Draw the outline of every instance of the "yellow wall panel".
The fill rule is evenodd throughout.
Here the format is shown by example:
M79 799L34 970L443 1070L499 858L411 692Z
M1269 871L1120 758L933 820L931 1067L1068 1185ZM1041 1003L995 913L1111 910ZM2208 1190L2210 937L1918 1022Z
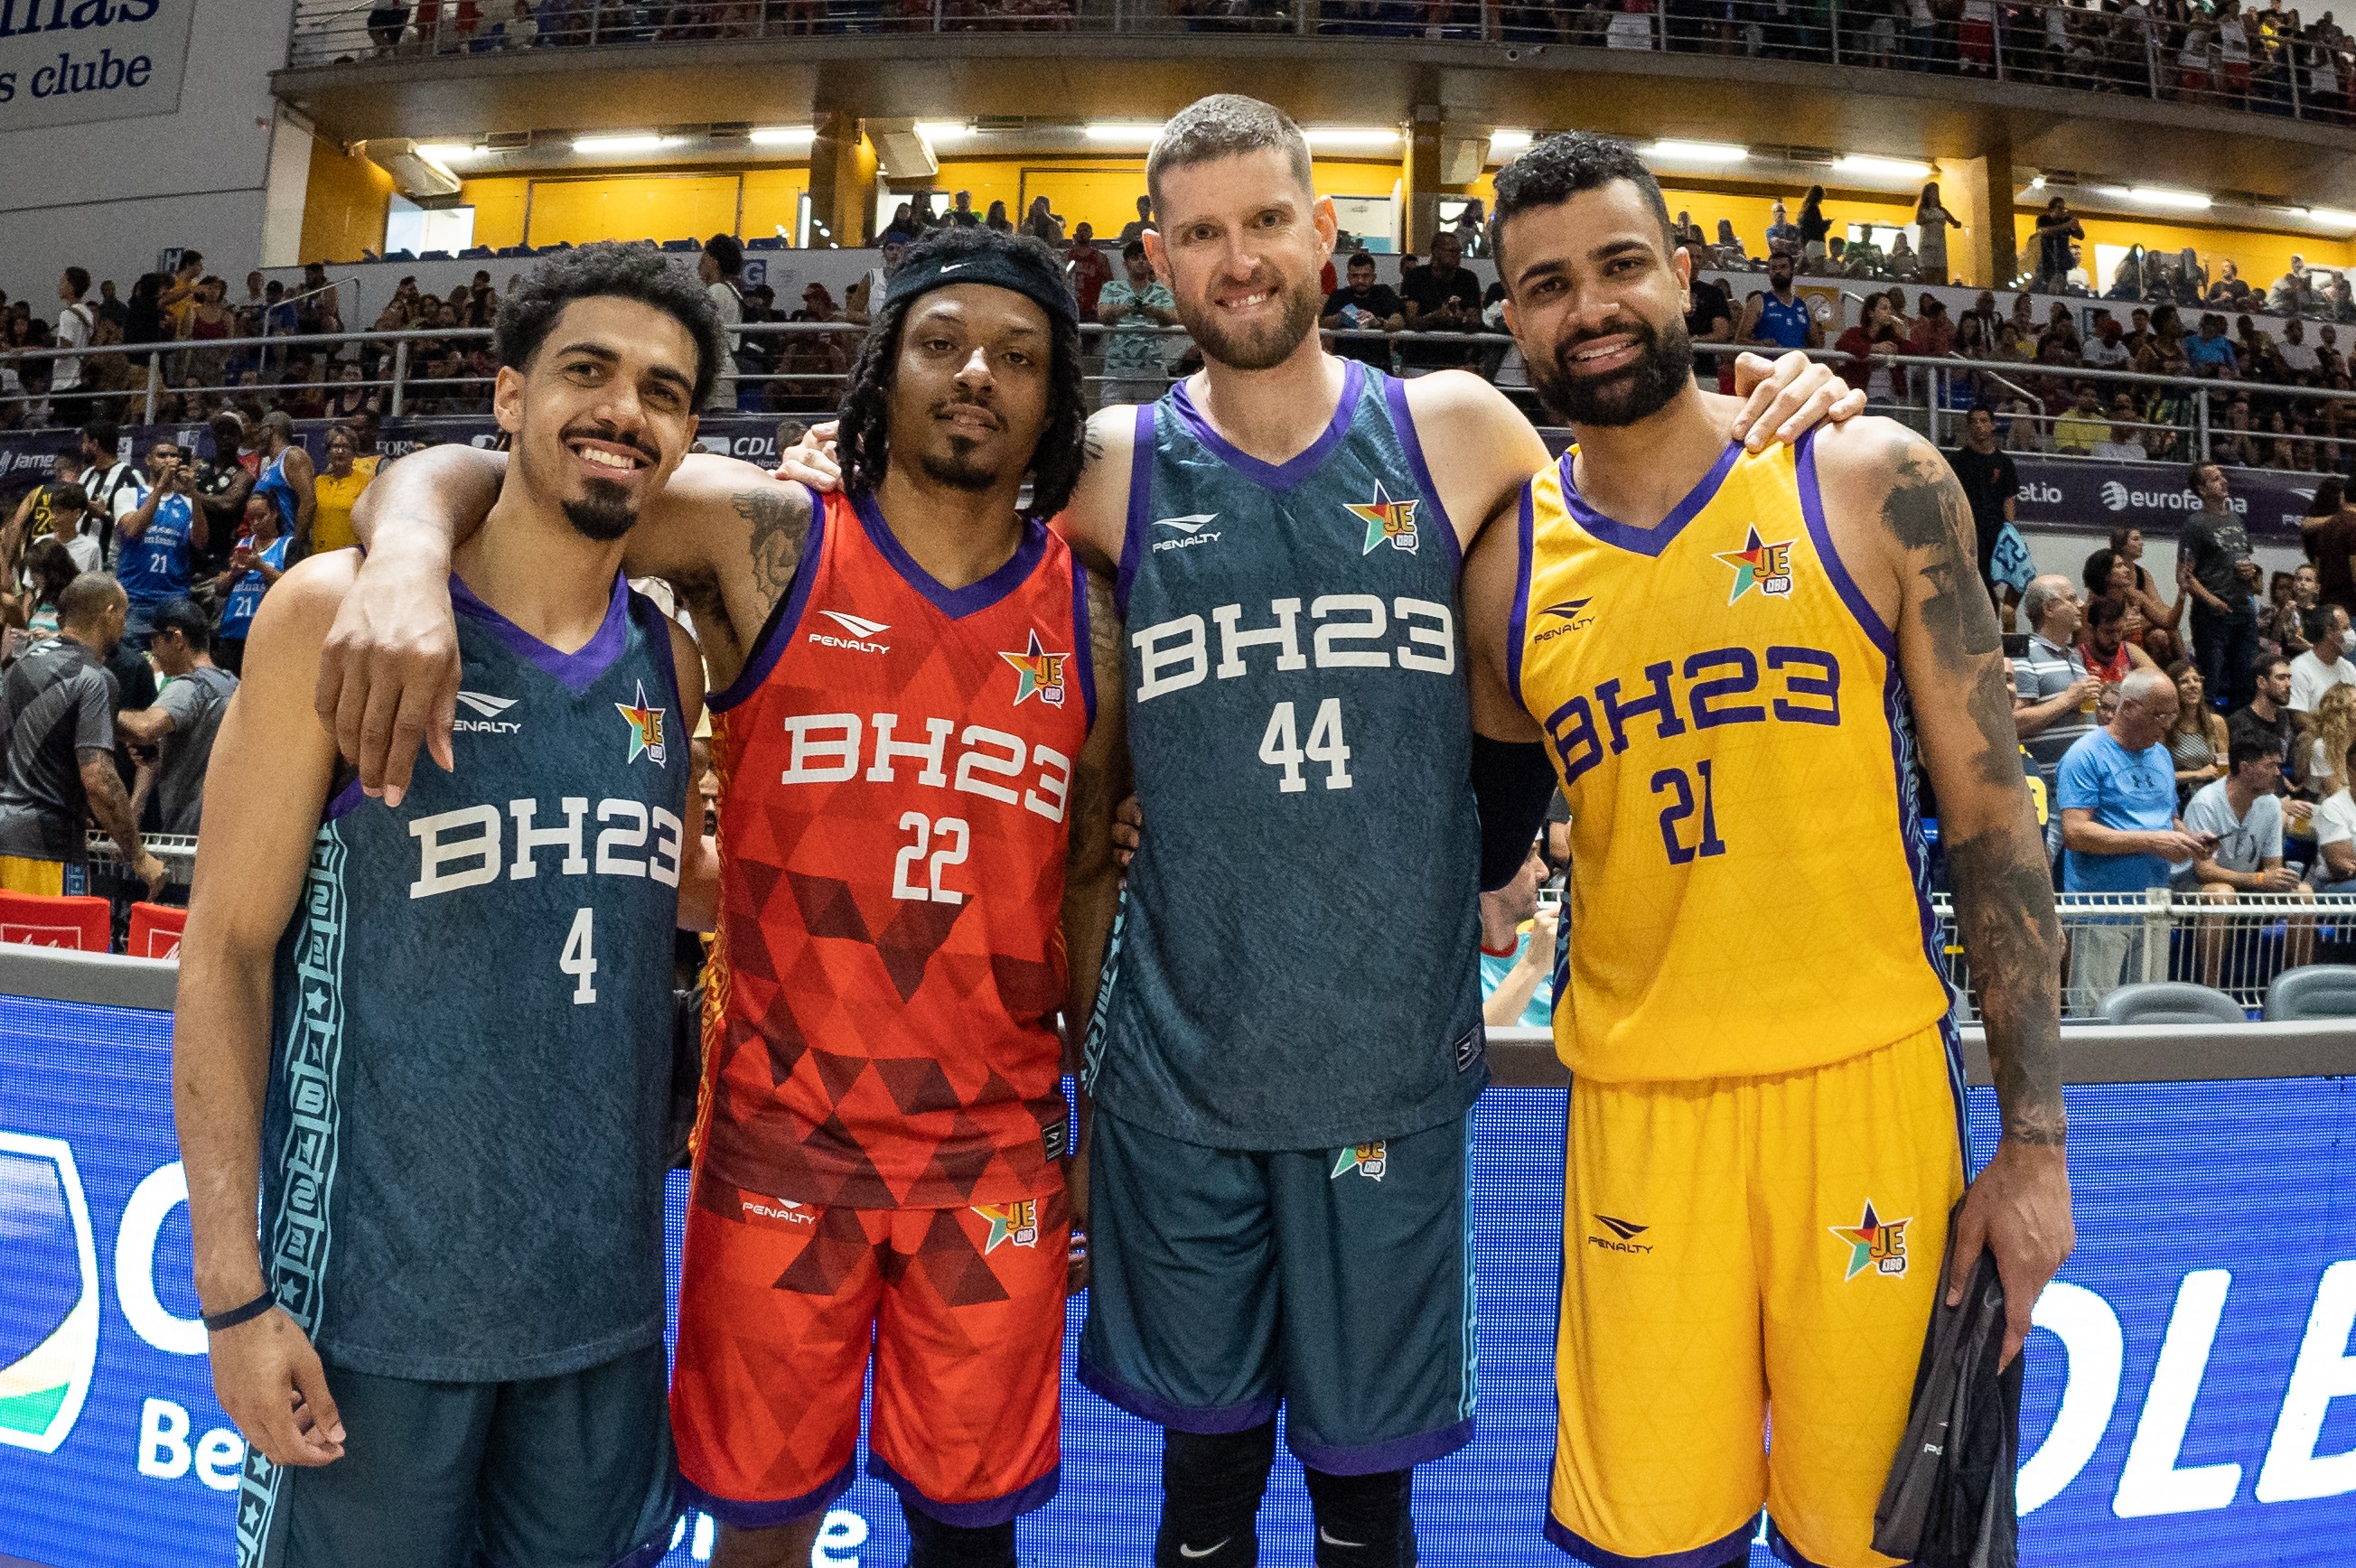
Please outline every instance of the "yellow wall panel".
M789 242L795 235L800 198L810 188L808 167L747 170L743 176L741 237L747 240L775 237L780 229Z
M526 242L537 246L563 242L578 244L602 240L673 240L736 231L742 177L731 175L642 175L588 179L533 180Z
M524 244L526 202L531 181L527 177L512 176L462 181L460 201L476 207L475 244L498 249Z
M1033 197L1049 195L1051 208L1065 219L1067 235L1081 220L1091 223L1098 238L1111 240L1136 217L1135 199L1146 193L1143 158L1092 158L1079 155L1016 159L943 158L932 187L946 192L969 190L974 209L985 213L991 200L1004 200L1010 219L1019 222ZM1320 159L1312 161L1315 189L1322 194L1389 197L1401 175L1398 160Z
M392 181L384 170L363 155L347 155L333 143L315 138L311 146L299 252L304 261L351 261L359 260L364 251L381 249Z

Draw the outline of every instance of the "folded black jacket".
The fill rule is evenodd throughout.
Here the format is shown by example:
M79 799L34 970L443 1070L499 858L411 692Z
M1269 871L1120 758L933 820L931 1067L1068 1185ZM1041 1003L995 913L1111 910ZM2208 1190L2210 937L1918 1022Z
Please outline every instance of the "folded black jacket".
M1951 1216L1949 1256L1941 1269L1941 1288L1921 1357L1907 1427L1876 1511L1873 1550L1925 1568L2018 1568L2017 1475L2023 1355L1998 1371L2006 1326L2006 1296L1992 1253L1981 1253L1961 1304L1950 1308L1944 1299L1955 1230Z

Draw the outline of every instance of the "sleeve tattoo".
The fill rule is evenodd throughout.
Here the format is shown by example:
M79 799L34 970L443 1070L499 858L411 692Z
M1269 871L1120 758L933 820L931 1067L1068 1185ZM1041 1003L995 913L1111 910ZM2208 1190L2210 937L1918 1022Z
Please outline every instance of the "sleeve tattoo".
M1974 813L1983 825L1949 838L1947 848L1958 927L1976 981L2006 1134L2028 1143L2058 1146L2067 1137L2060 1064L2060 936L2048 864L2027 803L2012 709L2003 682L2001 633L1976 570L1972 515L1960 485L1940 454L1920 441L1907 441L1900 451L1882 509L1882 524L1901 550L1912 600L1933 660L1931 689L1915 691L1916 700L1957 704L1969 719L1974 749L1959 784L2019 799L2010 811Z
M766 612L783 600L789 591L813 519L807 495L797 486L780 485L771 488L742 492L732 496L733 508L749 524L749 552L754 580Z

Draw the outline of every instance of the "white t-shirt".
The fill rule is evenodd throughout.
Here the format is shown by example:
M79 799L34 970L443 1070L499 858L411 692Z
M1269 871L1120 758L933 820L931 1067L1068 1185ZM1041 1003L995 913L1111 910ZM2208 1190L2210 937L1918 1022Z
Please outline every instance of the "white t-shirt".
M2344 656L2327 667L2311 649L2291 660L2292 689L2290 707L2294 711L2311 713L2315 711L2324 693L2336 685L2356 684L2356 665Z
M2094 458L2116 461L2147 461L2148 453L2140 443L2132 441L2124 443L2107 441L2096 443L2089 454Z
M91 339L93 322L91 310L86 304L77 303L61 309L54 333L54 346L59 348L79 349L87 346ZM79 387L82 362L79 355L58 357L52 363L51 389L53 393L71 391Z
M2318 368L2319 360L2315 347L2310 345L2284 340L2277 343L2277 349L2286 367L2295 371L2313 371Z
M2342 788L2318 805L2312 813L2311 823L2319 847L2356 839L2356 801L2347 788Z
M710 409L734 410L736 400L734 353L741 345L742 334L732 330L723 333L725 354L706 405ZM723 281L706 284L706 292L724 328L735 328L743 320L742 300L735 289Z
M2247 64L2250 57L2245 30L2238 19L2230 16L2218 25L2221 58L2228 64Z
M2259 871L2265 860L2282 859L2284 817L2279 796L2265 794L2252 802L2247 816L2236 818L2227 795L2227 780L2218 778L2196 791L2181 812L2187 832L2215 834L2220 841L2213 860L2221 869L2245 873Z
M2131 357L2123 341L2116 344L2105 344L2097 336L2085 341L2082 350L2082 357L2089 368L2104 368L2123 367L2128 363Z

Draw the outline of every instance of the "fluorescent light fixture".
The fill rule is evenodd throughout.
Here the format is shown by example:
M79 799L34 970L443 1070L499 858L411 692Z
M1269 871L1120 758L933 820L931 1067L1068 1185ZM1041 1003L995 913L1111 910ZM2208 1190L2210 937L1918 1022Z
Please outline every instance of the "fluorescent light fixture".
M2181 210L2208 210L2212 205L2212 198L2206 194L2158 187L2137 186L2127 188L2125 193L2129 198L2147 205Z
M442 164L448 165L468 161L476 155L477 149L469 144L451 143L418 144L414 150L419 155Z
M917 122L915 130L928 142L961 139L973 133L973 127L966 122Z
M1836 170L1850 173L1921 179L1927 178L1934 172L1930 165L1917 161L1867 155L1847 155L1836 159L1834 165Z
M2304 216L2311 221L2329 226L2356 229L2356 212L2332 208L2310 208L2303 209Z
M1087 123L1083 128L1084 138L1093 142L1150 142L1159 134L1162 126L1158 123L1106 122Z
M576 153L598 155L621 154L652 151L673 144L675 139L651 133L623 134L585 136L573 139L571 149Z
M1306 129L1303 135L1312 148L1395 147L1399 140L1399 133L1395 127L1326 127Z
M2040 175L2033 178L2029 183L2029 188L2032 190L2042 190L2046 185L2046 177Z
M750 133L749 141L757 145L806 145L814 141L814 128L808 126L784 126L755 129Z
M1511 158L1518 155L1528 148L1533 139L1532 133L1526 130L1498 129L1492 132L1489 141L1489 148L1492 157Z
M1749 155L1747 148L1740 145L1678 140L1660 140L1644 149L1645 155L1668 161L1706 164L1731 164L1745 161Z

